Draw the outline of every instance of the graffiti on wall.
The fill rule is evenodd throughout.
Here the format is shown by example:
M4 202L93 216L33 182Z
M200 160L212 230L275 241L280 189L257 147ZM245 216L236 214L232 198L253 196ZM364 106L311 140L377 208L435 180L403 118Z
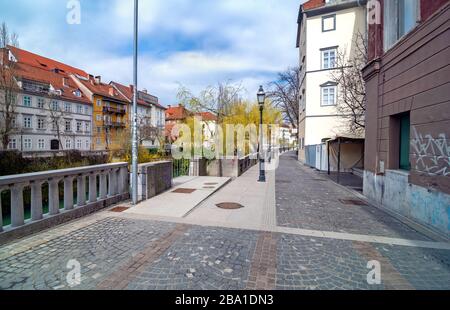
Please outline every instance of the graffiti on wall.
M446 176L450 176L450 148L447 143L446 134L444 133L439 134L438 138L433 138L431 134L424 135L418 132L417 128L413 126L413 138L410 142L416 157L415 168L418 171L426 173L430 175Z

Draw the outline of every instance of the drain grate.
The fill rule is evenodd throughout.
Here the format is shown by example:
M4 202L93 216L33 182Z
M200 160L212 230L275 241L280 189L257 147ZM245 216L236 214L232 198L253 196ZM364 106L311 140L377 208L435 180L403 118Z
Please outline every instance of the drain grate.
M186 194L190 194L196 191L196 189L182 188L178 188L180 189L177 189L171 192L173 193Z
M363 206L367 206L369 205L365 202L361 200L351 199L339 199L340 202L345 205L350 205Z
M240 204L236 203L225 202L227 203L222 203L215 205L219 208L229 210L234 210L243 208L245 207Z
M123 212L129 209L129 207L124 207L118 206L120 207L116 207L110 210L110 212L114 212L119 213Z

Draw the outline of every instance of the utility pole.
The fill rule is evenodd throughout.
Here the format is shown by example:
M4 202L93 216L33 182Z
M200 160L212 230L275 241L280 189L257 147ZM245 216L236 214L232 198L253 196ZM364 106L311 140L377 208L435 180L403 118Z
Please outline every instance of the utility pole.
M134 206L138 203L138 152L137 129L137 114L138 76L137 70L138 58L138 0L134 0L134 44L133 67L133 101L132 124L132 171L131 178L132 200Z

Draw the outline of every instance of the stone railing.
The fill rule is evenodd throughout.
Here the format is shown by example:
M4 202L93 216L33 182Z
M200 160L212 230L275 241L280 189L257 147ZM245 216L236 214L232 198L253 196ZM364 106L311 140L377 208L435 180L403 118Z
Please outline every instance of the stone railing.
M0 200L0 235L25 227L34 226L25 230L29 233L43 229L70 219L76 218L112 204L125 200L129 198L129 179L127 162L101 165L17 175L0 177L0 194L5 191L10 191L10 209L11 225L3 226L1 199ZM31 192L31 212L30 219L25 219L24 188L29 188ZM43 206L43 184L48 184L48 213L44 215ZM60 209L60 186L63 187L63 209ZM75 182L76 180L76 205L74 202Z
M238 176L240 176L244 174L246 172L252 167L258 163L258 154L254 154L252 155L248 155L245 157L239 159L238 168Z

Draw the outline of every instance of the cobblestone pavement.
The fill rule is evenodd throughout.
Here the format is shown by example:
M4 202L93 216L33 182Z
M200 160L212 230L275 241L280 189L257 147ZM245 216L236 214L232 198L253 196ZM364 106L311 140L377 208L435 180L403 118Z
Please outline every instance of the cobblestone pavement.
M115 289L148 290L157 289L268 290L277 289L286 290L367 289L371 290L394 289L450 289L450 250L413 246L402 246L383 243L355 241L357 237L350 239L321 235L319 230L352 232L418 240L427 240L423 236L392 218L368 207L344 206L336 202L336 197L345 197L349 194L328 182L317 181L320 186L315 183L313 174L306 172L291 159L284 157L278 172L277 197L279 226L310 229L317 229L317 238L293 229L291 233L201 226L184 223L161 222L146 218L133 219L122 214L105 211L0 247L0 289L10 290L29 289ZM369 284L367 280L370 270L368 262L379 261L381 269L381 284ZM77 279L74 272L77 261L80 265L80 283L67 281Z
M281 156L279 167L276 174L277 221L279 226L315 230L381 236L417 240L428 240L428 238L405 225L391 216L382 211L372 207L366 206L349 205L342 203L340 199L357 199L357 198L325 177L308 168L301 165L292 154Z

